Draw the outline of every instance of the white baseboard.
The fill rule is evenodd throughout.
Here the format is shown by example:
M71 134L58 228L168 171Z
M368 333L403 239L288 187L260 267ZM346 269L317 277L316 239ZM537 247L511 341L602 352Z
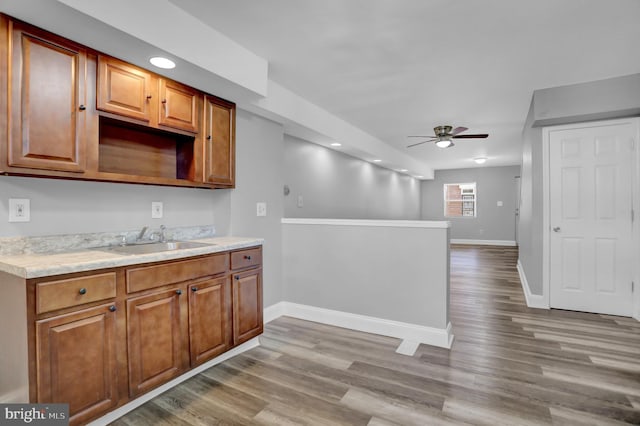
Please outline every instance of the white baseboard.
M240 354L248 350L259 346L259 339L256 337L248 341L203 364L164 384L145 394L88 424L88 426L101 426L108 425L129 412L140 406L164 392L170 389L205 370L210 368L232 357Z
M517 268L525 297L527 306L531 308L550 309L549 305L544 296L542 295L535 295L531 293L529 285L525 275L524 270L521 264L520 259L518 259L517 264Z
M265 323L268 311L270 320L275 319L274 314L282 312L282 315L369 333L393 337L409 341L401 347L406 353L412 342L422 343L439 347L450 348L454 339L450 322L445 329L430 327L344 312L289 302L281 302L265 309Z
M282 301L268 307L264 308L263 313L263 322L266 324L284 315L285 315L286 302Z
M516 242L511 240L487 240L465 239L451 239L450 242L452 244L476 245L502 246L517 246Z

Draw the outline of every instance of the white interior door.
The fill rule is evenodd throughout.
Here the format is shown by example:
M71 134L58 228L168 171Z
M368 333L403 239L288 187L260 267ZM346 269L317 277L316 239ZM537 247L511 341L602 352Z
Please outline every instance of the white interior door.
M632 180L634 129L632 124L621 123L550 131L549 140L550 251L549 267L550 277L550 307L557 308L627 316L632 315L632 267L633 257L632 234Z

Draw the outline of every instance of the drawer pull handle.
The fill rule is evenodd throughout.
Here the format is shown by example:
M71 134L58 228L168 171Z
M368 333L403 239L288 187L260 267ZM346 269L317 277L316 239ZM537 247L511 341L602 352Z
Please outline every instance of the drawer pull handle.
M191 288L192 292L197 292L198 290L198 288L197 287L193 287Z
M115 305L113 305L109 307L109 311L111 312L115 312L117 309Z
M251 260L251 256L249 255L244 255L244 259L249 260Z
M147 94L146 99L151 99L152 97L152 95L148 95Z
M181 295L182 294L182 290L179 289L174 292L178 295Z
M80 288L79 290L79 294L82 295L86 294L87 292L86 288Z
M164 98L161 102L162 104L166 104L167 102L166 98L165 100Z
M80 111L82 111L86 110L86 106L84 105L80 105L79 108Z

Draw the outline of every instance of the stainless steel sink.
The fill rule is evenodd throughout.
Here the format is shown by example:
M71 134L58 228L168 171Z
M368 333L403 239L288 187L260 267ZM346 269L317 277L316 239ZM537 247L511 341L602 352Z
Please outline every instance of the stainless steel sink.
M203 243L188 241L173 241L171 242L162 242L140 243L106 247L104 248L99 248L99 250L104 251L114 252L122 254L129 254L133 255L146 254L186 249L206 247L216 245L214 244Z

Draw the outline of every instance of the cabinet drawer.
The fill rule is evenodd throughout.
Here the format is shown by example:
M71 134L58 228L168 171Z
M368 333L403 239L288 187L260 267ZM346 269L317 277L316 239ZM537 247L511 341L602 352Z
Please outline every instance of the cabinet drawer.
M36 313L39 314L96 301L112 298L116 296L116 272L107 273L47 282L38 283L36 287Z
M231 253L231 269L234 270L246 268L263 264L262 263L262 248L260 247L250 249L237 251Z
M127 292L131 293L170 284L177 283L226 272L228 263L227 254L221 254L208 257L175 262L167 264L140 267L127 269L126 273L127 285Z

